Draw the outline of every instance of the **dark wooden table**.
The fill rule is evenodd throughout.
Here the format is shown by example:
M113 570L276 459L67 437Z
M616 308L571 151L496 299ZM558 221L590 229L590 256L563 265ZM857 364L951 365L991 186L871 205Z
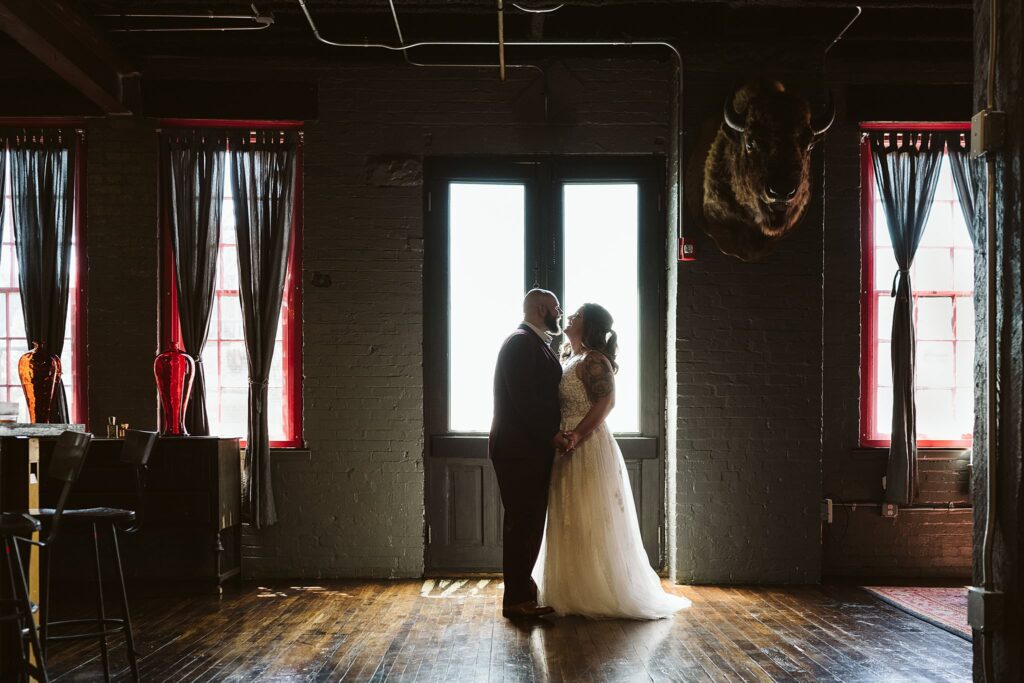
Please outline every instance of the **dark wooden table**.
M210 437L159 437L149 464L141 530L120 535L125 574L131 589L148 593L168 589L188 593L219 592L223 583L241 574L241 474L239 440ZM123 441L118 439L93 439L82 473L68 501L68 508L105 506L137 509L133 472L119 461ZM68 534L59 541L59 560L51 567L55 593L80 582L85 590L94 580L91 540L85 535ZM52 508L60 491L44 481L40 494L43 505ZM40 465L44 473L49 461L49 449L43 448Z

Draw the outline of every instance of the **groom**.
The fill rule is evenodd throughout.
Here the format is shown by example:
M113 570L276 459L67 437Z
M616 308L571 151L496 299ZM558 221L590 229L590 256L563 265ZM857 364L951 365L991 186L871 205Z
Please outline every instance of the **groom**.
M537 586L530 577L542 543L548 500L548 488L555 448L565 449L569 444L560 431L560 414L558 388L561 377L561 365L549 346L551 337L560 333L561 308L555 294L541 289L533 289L524 297L524 321L504 342L499 353L494 378L494 414L488 444L505 512L503 527L503 562L504 582L503 615L508 618L533 617L551 613L552 608L537 605Z

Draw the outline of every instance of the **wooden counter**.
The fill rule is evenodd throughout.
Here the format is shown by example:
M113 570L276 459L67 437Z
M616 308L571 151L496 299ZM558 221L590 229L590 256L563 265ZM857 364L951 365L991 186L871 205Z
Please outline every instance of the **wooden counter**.
M184 592L218 592L224 582L241 574L241 476L239 440L213 437L159 437L149 463L142 530L119 535L125 574L131 589L148 593L169 588ZM93 439L82 473L68 501L67 508L104 506L136 509L135 486L131 470L119 461L123 441L118 439ZM57 561L51 570L57 600L62 587L93 581L92 564L91 539L83 534L61 534ZM54 507L60 490L44 480L40 496L44 507ZM45 473L52 447L41 447L41 468Z

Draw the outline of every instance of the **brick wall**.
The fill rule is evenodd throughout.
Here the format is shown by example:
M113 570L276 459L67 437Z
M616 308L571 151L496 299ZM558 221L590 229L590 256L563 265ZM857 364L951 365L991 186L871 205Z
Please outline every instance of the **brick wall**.
M157 283L158 247L155 239L157 220L157 141L152 120L114 117L90 120L87 125L86 238L89 278L87 287L89 384L88 401L90 428L95 434L105 434L106 416L113 416L135 428L156 429L156 397L152 366L157 344Z
M678 573L680 581L702 583L778 582L785 583L817 582L821 570L817 511L821 488L821 396L822 302L821 157L814 161L813 201L801 226L773 254L753 264L721 254L707 236L692 230L689 236L697 238L698 260L680 264L677 321L678 423L677 438ZM687 131L698 130L704 115L717 115L736 77L707 73L686 79Z

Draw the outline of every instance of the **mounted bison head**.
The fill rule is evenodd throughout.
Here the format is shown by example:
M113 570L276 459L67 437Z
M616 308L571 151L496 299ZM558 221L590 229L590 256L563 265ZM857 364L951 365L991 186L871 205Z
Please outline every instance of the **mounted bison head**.
M721 122L705 159L703 171L703 227L723 252L745 260L755 260L771 251L780 239L794 229L805 213L810 199L810 152L832 124L835 112L831 100L823 117L812 117L810 107L806 100L786 90L780 82L759 79L737 90L726 102Z

